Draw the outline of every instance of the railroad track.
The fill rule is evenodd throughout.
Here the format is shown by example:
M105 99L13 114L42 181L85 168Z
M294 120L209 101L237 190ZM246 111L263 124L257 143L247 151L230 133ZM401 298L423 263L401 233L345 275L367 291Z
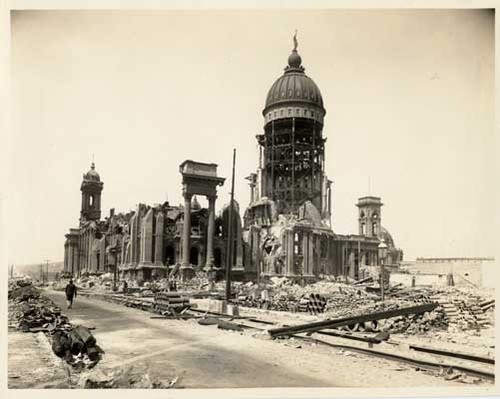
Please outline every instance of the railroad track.
M352 332L348 333L335 329L310 331L307 336L292 333L287 336L306 342L311 342L328 347L345 350L404 363L418 368L435 372L440 372L444 369L452 369L468 375L491 381L495 380L494 366L495 358L473 354L426 347L413 344L408 345L410 351L388 351L373 347L383 341L374 340L373 336ZM197 309L191 309L187 312L195 318L206 316L215 317L228 320L244 329L251 329L259 331L267 331L272 327L277 327L277 323L250 316L234 316ZM345 342L329 342L324 339L310 336L314 334L321 335L327 338L333 337ZM349 340L361 341L367 343L367 347L356 346L345 343ZM396 346L403 343L393 342L389 344ZM421 353L425 354L426 358L418 358ZM96 298L109 301L112 298ZM143 307L144 311L151 311L151 309ZM155 319L169 318L154 316ZM283 325L279 328L291 327ZM125 306L125 303L120 303Z
M340 339L362 341L370 345L364 348L359 346L350 345L346 343L334 343L315 337L295 334L291 335L293 338L307 342L312 342L321 345L333 348L346 350L376 357L399 362L430 371L439 373L444 370L451 369L467 375L476 377L491 381L495 380L494 364L495 360L491 357L446 350L442 349L429 348L413 344L408 345L410 351L397 352L378 349L373 345L382 342L373 340L373 336L368 336L362 337L361 334L354 334L350 335L342 332L332 330L333 334L327 331L316 331L315 334L333 336ZM266 331L270 325L276 325L276 323L261 320L254 318L241 318L232 320L232 322L245 329L252 329L260 331ZM426 358L419 358L420 353L425 353ZM406 344L392 341L392 345Z

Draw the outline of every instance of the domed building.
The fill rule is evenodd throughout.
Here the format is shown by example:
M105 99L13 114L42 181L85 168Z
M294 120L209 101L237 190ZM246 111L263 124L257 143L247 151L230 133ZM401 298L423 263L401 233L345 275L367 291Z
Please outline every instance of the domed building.
M326 221L330 216L330 183L324 172L324 145L326 140L323 136L323 124L326 112L323 106L323 99L320 90L314 81L306 75L302 60L295 47L290 55L282 76L277 79L268 92L262 113L264 117L264 133L256 137L260 148L259 183L259 197L265 197L275 202L279 213L294 213L306 201L311 201Z
M250 204L244 215L244 228L243 237L245 241L244 261L246 274L275 276L287 276L308 280L324 274L339 276L343 274L358 279L360 267L378 265L379 236L382 232L380 224L370 224L370 230L360 230L358 235L336 235L331 228L332 206L331 182L325 174L325 148L326 138L323 132L326 112L321 91L312 78L307 75L297 48L297 41L294 37L295 44L283 73L269 89L262 114L264 118L263 134L257 135L259 147L259 164L256 172L247 177L250 187Z

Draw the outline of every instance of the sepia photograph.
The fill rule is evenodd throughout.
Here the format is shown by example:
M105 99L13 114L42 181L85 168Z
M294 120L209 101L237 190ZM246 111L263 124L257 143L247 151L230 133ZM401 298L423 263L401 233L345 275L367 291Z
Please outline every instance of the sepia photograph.
M497 283L495 173L495 9L199 9L146 10L22 9L10 11L10 144L8 162L9 185L3 214L7 224L8 310L5 314L8 389L140 389L197 390L258 388L283 398L289 388L411 389L442 389L465 394L472 388L486 396L495 388L495 299Z

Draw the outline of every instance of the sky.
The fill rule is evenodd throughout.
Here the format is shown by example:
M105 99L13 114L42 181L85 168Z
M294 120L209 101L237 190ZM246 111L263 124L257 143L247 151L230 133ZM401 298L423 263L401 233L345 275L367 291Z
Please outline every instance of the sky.
M216 209L229 201L232 149L237 149L235 197L244 210L251 194L245 177L256 170L258 159L256 136L264 131L262 112L268 89L282 73L293 45L293 33L298 30L298 50L307 74L319 85L327 112L323 133L326 137L326 173L333 182L333 230L340 234L358 233L356 199L369 194L383 198L382 222L409 260L417 257L494 256L494 13L486 10L343 10L215 11L14 11L11 20L11 148L9 162L10 189L7 193L8 263L21 264L63 260L64 233L78 225L81 199L80 184L93 159L104 183L101 214L108 215L110 207L126 213L138 203L182 203L180 165L185 159L217 163L219 175L228 178L219 192Z

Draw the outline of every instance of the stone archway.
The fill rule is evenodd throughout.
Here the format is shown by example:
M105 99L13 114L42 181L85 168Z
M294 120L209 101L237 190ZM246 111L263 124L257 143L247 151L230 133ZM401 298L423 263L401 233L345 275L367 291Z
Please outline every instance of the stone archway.
M209 270L211 266L213 257L213 246L215 214L215 202L217 194L216 186L223 185L225 179L217 176L217 165L212 163L207 163L195 162L191 160L186 160L179 167L182 177L184 204L182 250L181 273L184 279L189 278L193 271L191 265L204 266ZM190 249L191 229L191 199L195 195L201 195L206 196L209 202L206 253L202 260L198 256L194 257L193 248ZM198 265L203 259L206 259L206 265ZM199 248L197 248L197 255L199 255Z

